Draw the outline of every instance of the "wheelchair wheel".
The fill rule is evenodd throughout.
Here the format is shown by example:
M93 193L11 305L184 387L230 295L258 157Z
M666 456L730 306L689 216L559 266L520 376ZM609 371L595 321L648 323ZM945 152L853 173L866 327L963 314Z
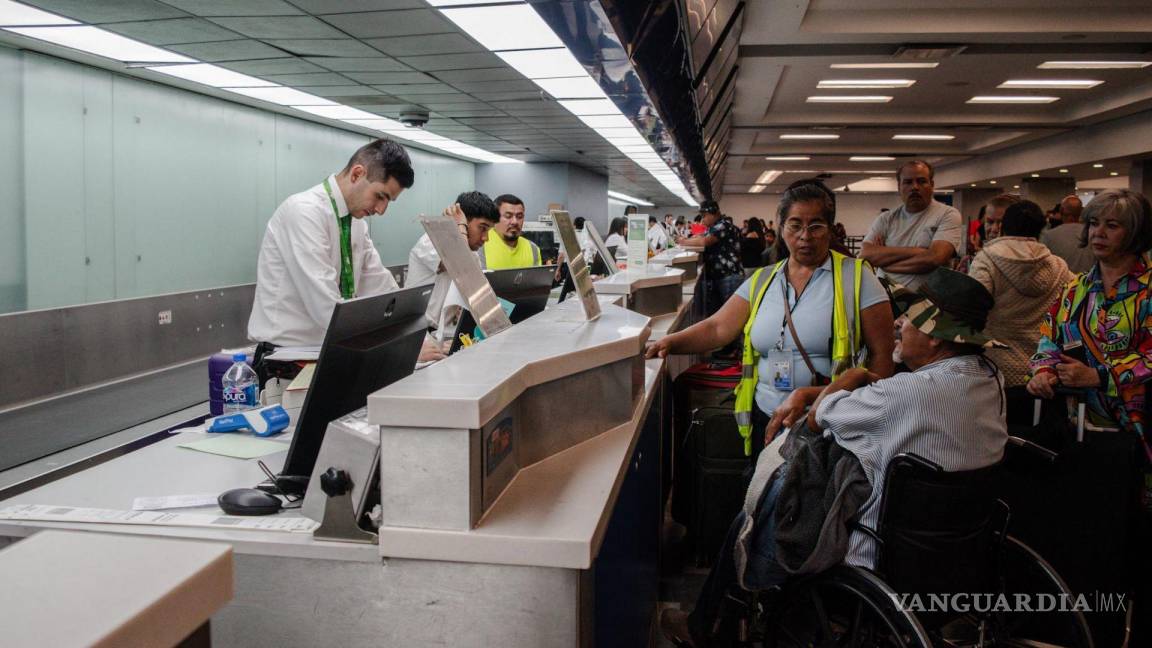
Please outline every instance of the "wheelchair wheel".
M769 604L763 619L764 646L772 648L781 648L850 646L855 648L930 648L932 644L927 634L913 615L900 609L895 603L895 595L887 585L871 572L853 567L841 566L822 574L802 579L788 585L774 604Z
M1000 645L1016 646L1043 644L1072 648L1093 648L1093 641L1085 615L1080 611L1073 609L1058 609L1051 611L1017 611L996 613L996 626ZM1028 601L1036 601L1039 595L1049 595L1060 601L1063 596L1072 601L1071 591L1061 577L1039 554L1013 536L1007 536L1004 546L1004 591L1010 601L1014 601L1017 594L1028 595Z

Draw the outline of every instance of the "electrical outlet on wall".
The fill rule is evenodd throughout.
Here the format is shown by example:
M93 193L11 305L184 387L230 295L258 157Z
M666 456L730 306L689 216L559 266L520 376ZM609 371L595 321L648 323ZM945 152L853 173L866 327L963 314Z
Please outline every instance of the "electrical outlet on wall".
M167 325L172 323L172 310L163 310L158 313L158 321L159 325Z

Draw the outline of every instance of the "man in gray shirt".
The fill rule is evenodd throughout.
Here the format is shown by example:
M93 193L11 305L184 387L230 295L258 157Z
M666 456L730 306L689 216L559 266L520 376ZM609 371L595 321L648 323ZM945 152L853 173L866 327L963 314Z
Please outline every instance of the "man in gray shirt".
M949 264L959 249L963 232L961 215L957 210L934 200L934 168L925 161L916 160L905 163L898 171L898 183L903 204L894 210L880 214L872 225L863 242L860 256L878 269L880 276L914 290L922 284L922 275Z
M1095 259L1090 249L1079 244L1083 225L1079 222L1083 207L1082 201L1076 195L1069 195L1061 201L1060 208L1063 224L1042 232L1039 241L1049 248L1052 253L1065 260L1070 270L1075 273L1084 273L1092 269Z

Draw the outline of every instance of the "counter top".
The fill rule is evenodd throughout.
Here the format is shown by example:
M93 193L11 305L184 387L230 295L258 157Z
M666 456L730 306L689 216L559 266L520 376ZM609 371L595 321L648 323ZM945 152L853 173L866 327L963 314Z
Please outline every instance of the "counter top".
M617 306L604 305L600 318L592 322L585 321L577 299L570 299L524 321L519 324L372 394L368 397L368 420L373 423L400 426L476 429L482 426L530 387L589 369L635 356L643 347L648 337L649 318Z
M614 275L595 281L594 286L598 294L631 294L641 289L678 284L682 281L683 270L670 268L662 266L655 266L649 270L624 270Z
M660 253L649 259L649 264L660 265L664 265L688 263L694 262L699 260L699 253L681 248L671 248Z

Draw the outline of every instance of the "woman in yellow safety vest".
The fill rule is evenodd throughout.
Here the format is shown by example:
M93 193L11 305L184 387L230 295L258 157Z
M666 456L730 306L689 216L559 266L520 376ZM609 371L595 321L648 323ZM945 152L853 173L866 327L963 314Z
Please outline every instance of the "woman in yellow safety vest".
M866 367L883 378L893 374L893 317L887 295L869 265L830 250L835 214L835 195L817 180L795 182L781 197L778 214L787 258L756 271L715 315L680 332L665 337L649 346L646 357L663 356L669 353L704 353L728 344L743 333L743 377L736 391L735 414L747 455L762 447L782 427L791 426L817 398L823 385L845 369L859 364L862 349L867 351Z

